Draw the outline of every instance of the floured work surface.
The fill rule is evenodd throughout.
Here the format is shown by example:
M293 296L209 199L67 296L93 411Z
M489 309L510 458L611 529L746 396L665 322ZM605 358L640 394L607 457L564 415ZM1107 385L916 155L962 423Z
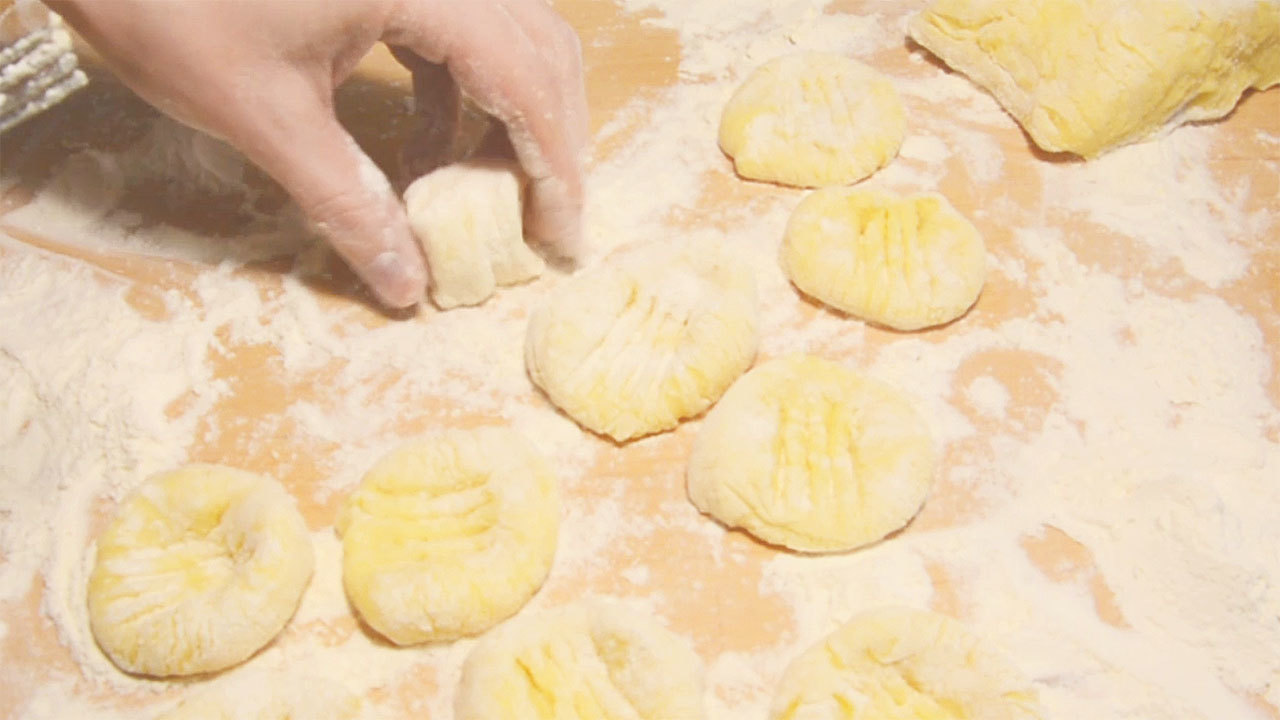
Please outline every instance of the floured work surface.
M807 556L763 545L699 515L684 495L685 462L700 421L618 447L584 431L555 411L526 378L521 351L528 312L563 279L551 271L478 307L390 320L375 311L342 266L298 228L276 191L220 148L158 123L99 71L90 89L4 137L0 232L0 648L0 705L15 718L149 718L200 692L272 702L273 688L340 687L363 699L362 716L448 718L461 665L474 642L394 648L357 623L341 592L340 545L332 527L341 502L377 458L406 439L446 427L506 424L532 439L561 477L566 511L550 579L521 615L592 597L612 598L654 615L691 642L706 664L708 718L764 717L785 667L808 647L861 611L889 604L944 612L1002 651L1034 684L1048 717L1280 718L1280 489L1280 127L1280 92L1251 93L1225 122L1185 128L1087 163L1039 154L992 99L905 41L905 16L919 3L740 3L622 1L560 3L583 36L596 139L586 230L599 259L618 247L660 239L729 243L755 270L761 302L761 361L797 350L835 360L909 392L939 445L939 474L921 513L901 532L855 553ZM907 136L898 158L863 184L903 192L940 191L983 232L991 267L977 306L954 323L917 333L888 332L806 301L786 282L776 254L788 216L805 192L739 179L715 142L718 114L735 87L761 62L796 49L845 53L889 76L906 104ZM316 547L316 574L283 634L244 665L190 683L152 681L120 674L93 644L84 607L91 544L118 502L146 476L188 462L216 462L277 477L298 500ZM387 169L406 128L404 75L381 53L343 91L338 105L363 145Z

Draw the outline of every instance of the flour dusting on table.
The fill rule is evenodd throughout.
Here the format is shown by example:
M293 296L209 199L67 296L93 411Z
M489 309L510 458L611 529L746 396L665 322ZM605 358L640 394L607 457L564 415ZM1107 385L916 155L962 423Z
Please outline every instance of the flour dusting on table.
M1253 252L1280 233L1280 206L1247 185L1213 177L1208 163L1222 149L1223 125L1191 126L1085 164L1032 158L993 99L904 44L902 3L868 2L860 16L804 2L689 0L622 0L619 6L680 37L679 81L620 109L596 135L616 147L590 169L587 223L593 262L622 246L660 239L730 244L756 272L761 299L762 358L799 350L835 357L908 392L929 422L943 458L936 492L907 531L855 553L822 557L770 551L747 590L782 607L775 638L744 648L698 633L709 675L710 719L764 718L777 679L791 659L857 612L890 602L947 612L1008 655L1035 683L1050 718L1264 719L1280 713L1280 418L1274 395L1277 349L1252 315L1220 294L1247 273ZM483 306L387 322L354 303L332 302L316 288L330 254L286 212L252 218L246 238L221 244L129 215L113 203L149 172L149 153L136 149L72 157L78 176L61 175L24 208L0 217L0 460L0 643L30 630L19 623L47 621L71 660L52 667L11 668L30 689L16 718L150 717L201 688L268 691L270 678L305 666L365 698L362 717L451 717L453 685L472 641L405 650L379 642L357 626L340 587L340 546L329 524L312 519L317 573L283 636L248 663L192 688L123 675L106 660L90 636L83 597L97 518L148 475L188 461L193 449L227 442L248 458L309 479L289 486L313 506L332 509L378 456L411 435L452 423L503 422L535 439L563 479L567 504L556 565L529 612L591 594L618 594L680 626L683 601L710 592L672 584L659 559L634 549L665 535L727 573L751 567L760 550L701 516L682 498L679 462L624 481L611 472L616 449L555 412L526 378L522 354L527 314L562 278L553 272L529 285L504 289ZM776 261L782 229L803 192L737 180L715 141L720 108L744 76L772 56L800 49L846 53L890 75L907 105L908 137L898 158L864 184L907 192L939 190L954 196L986 235L993 270L982 298L968 316L933 332L893 334L807 304L786 281ZM265 376L304 381L308 391L259 416L212 425L203 418L248 392L220 370L229 354L253 351ZM17 239L30 232L91 253L177 258L185 269L145 295L147 314L130 279ZM235 164L215 147L177 142L177 163L207 167L221 186L241 181ZM696 422L624 449L638 458L688 444ZM632 506L625 481L665 488L665 501L643 512ZM38 618L20 612L33 592L40 593ZM282 273L255 269L277 257L289 258ZM307 452L280 453L278 437ZM67 188L86 173L103 182Z

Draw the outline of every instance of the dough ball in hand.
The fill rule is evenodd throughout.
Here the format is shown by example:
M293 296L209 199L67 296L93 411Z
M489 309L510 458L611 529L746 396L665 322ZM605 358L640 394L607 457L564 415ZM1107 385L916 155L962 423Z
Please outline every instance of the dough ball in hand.
M494 294L497 286L513 285L536 278L544 270L545 262L524 243L522 209L524 177L515 162L498 160L468 160L439 168L413 182L404 193L409 222L425 253L431 279L430 292L432 300L443 309L482 303Z

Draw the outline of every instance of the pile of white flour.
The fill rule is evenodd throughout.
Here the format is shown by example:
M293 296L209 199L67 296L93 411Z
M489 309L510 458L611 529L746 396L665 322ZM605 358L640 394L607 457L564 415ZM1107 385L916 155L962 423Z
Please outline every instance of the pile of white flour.
M1224 300L1222 291L1241 279L1260 240L1280 235L1280 206L1213 177L1208 165L1221 143L1222 126L1188 127L1086 164L1027 159L1040 186L1021 196L1010 189L1013 123L988 96L905 47L902 3L868 1L869 14L825 12L810 2L687 0L621 0L624 10L649 13L656 28L679 34L679 82L622 108L596 136L618 147L590 168L587 231L596 259L623 245L672 236L730 244L757 269L764 357L799 349L843 359L913 394L946 458L937 483L969 504L945 516L926 511L908 532L853 554L817 557L778 553L765 563L757 591L789 607L795 631L765 647L707 656L711 720L765 717L774 684L789 661L857 611L888 603L942 607L1008 654L1034 681L1051 718L1276 718L1280 710L1280 411L1273 398L1276 355L1254 316ZM243 418L245 454L257 456L282 432L316 449L321 474L308 501L321 504L353 485L372 461L405 436L448 418L422 418L424 407L446 407L460 419L495 418L535 438L557 466L570 497L553 578L532 607L558 604L575 577L600 574L606 548L678 529L719 554L725 532L675 497L660 517L641 516L593 484L588 470L615 450L548 409L525 375L521 353L526 312L558 282L554 273L528 286L503 289L486 305L389 323L372 321L365 308L320 300L310 280L327 253L286 217L256 220L242 241L227 243L140 221L113 204L155 156L136 150L82 156L29 205L0 219L0 643L39 629L14 624L32 589L42 590L40 612L75 663L55 668L6 666L25 690L16 718L133 718L170 707L183 691L120 674L92 643L83 606L86 560L99 513L148 475L188 461L191 447L218 441L202 418L233 390L215 362L238 347L267 348L267 373L317 378L317 391L266 417ZM901 156L867 183L906 192L962 186L986 201L970 218L987 233L992 265L987 294L971 314L941 331L892 335L812 307L799 298L777 267L776 247L801 192L759 185L750 202L702 204L732 170L715 143L720 107L758 63L796 48L842 52L879 67L877 58L908 57L889 73L907 103L909 131ZM305 668L366 697L366 716L451 718L452 686L471 642L404 652L354 631L326 633L350 616L340 583L340 547L330 527L317 527L317 575L291 628L263 654L206 685L228 684L228 693L270 692L279 672ZM81 260L35 248L3 231L6 226L67 241L84 251L176 258L195 270L150 297L159 317L139 312L132 282ZM241 182L233 157L175 130L177 158L206 186ZM1027 550L1053 535L1068 535L1092 561L1086 570L1041 567ZM1084 225L1160 271L1140 272L1091 257L1070 229ZM661 614L680 613L644 565L624 569L633 602ZM294 269L279 278L247 270L253 260L296 254ZM1001 373L999 359L1013 355L1033 363L1027 378ZM403 682L434 690L410 699L387 690ZM1097 584L1110 590L1100 614Z

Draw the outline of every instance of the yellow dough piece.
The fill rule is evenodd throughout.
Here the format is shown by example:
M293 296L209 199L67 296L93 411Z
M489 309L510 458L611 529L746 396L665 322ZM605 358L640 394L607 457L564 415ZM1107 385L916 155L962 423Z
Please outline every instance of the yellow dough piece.
M905 525L920 508L933 482L935 463L933 444L925 423L898 391L829 361L799 353L763 363L744 375L708 414L693 445L687 475L689 497L699 509L731 527L741 527L762 540L801 551L819 552L849 550L874 542Z
M554 404L585 428L621 441L673 428L682 420L707 409L752 362L759 342L755 282L749 267L718 247L646 245L616 257L601 266L569 280L531 316L526 345L526 364L530 375Z
M904 197L886 192L846 188L827 188L813 192L798 205L789 219L781 254L782 267L798 289L830 306L872 322L901 330L913 330L943 324L960 316L975 303L986 278L986 258L983 240L976 228L953 208L943 196L932 193Z
M932 612L891 606L859 615L793 661L785 672L770 711L769 720L1037 720L1043 716L1036 690L1017 668L951 618Z
M476 645L464 665L455 701L455 720L700 720L705 717L703 665L686 641L660 625L655 619L603 603L590 603L523 618L502 627Z
M935 0L909 24L911 36L947 63L993 94L1041 148L1051 151L1068 151L1090 159L1116 146L1141 140L1184 122L1220 118L1229 113L1247 88L1264 89L1280 82L1280 3L1268 0Z
M471 160L442 167L416 180L404 194L409 221L425 252L431 277L431 298L442 309L481 303L492 295L498 285L512 285L537 277L545 267L544 261L526 246L523 238L521 201L524 179L515 163L492 160Z
M776 58L759 67L748 77L723 108L719 131L719 146L733 159L737 172L743 177L801 187L815 187L850 184L864 178L888 163L897 154L905 135L904 109L895 88L885 76L859 62L837 54L806 52Z
M340 684L325 678L296 675L279 670L248 678L233 678L231 682L208 688L183 701L176 707L158 716L154 720L355 720L361 708L361 700Z
M88 582L88 606L91 628L99 645L115 664L128 672L160 676L188 675L218 671L247 659L277 635L294 612L311 575L314 562L310 536L292 498L274 479L218 465L190 465L149 479L121 505L113 521L97 541L96 561Z
M478 633L515 613L540 587L550 570L557 542L560 514L559 486L547 463L521 435L509 429L495 427L448 431L407 444L388 454L370 469L340 515L337 527L343 542L343 579L351 603L373 629L400 645L447 640Z

